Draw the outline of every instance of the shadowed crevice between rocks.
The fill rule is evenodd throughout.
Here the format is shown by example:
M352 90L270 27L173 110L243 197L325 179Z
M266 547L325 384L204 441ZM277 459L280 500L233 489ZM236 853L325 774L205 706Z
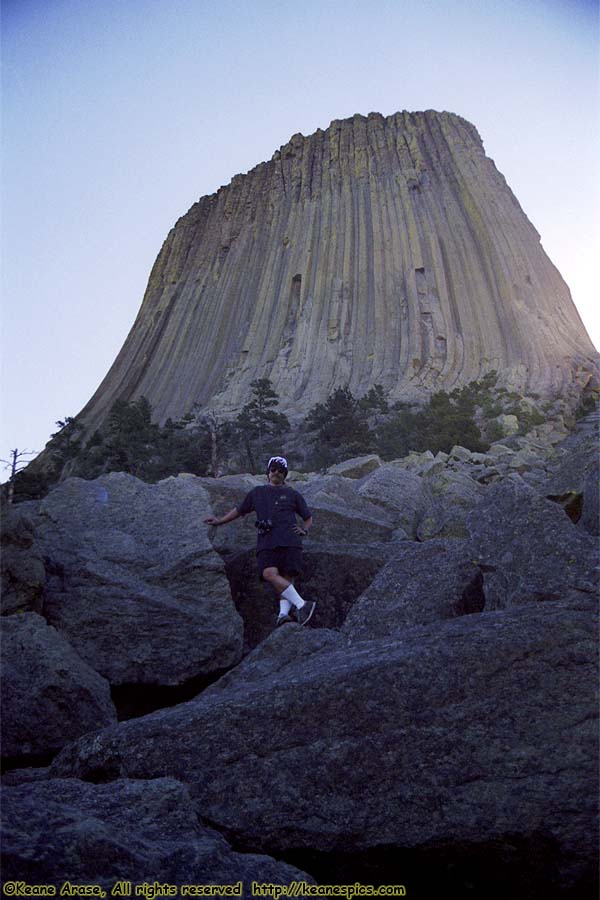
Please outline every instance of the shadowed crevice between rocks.
M122 721L143 716L163 708L172 707L191 700L224 675L230 669L220 669L211 673L199 675L186 681L180 685L166 685L133 683L111 686L111 697L117 712L118 721Z
M123 776L117 763L113 763L109 760L103 764L89 768L81 778L82 782L94 784L107 784L121 779ZM140 781L145 779L136 779Z
M471 582L466 586L454 608L456 615L465 615L484 612L485 606L484 580L483 573L480 568L477 572Z
M556 861L557 846L552 836L536 832L529 835L509 835L495 841L409 848L386 846L343 852L323 852L307 849L291 850L278 855L282 860L309 873L318 884L325 884L402 885L406 888L406 895L419 898L443 897L449 900L481 899L492 900L538 900L542 897L552 900L567 898L571 900L591 900L597 896L598 884L593 868L569 890L560 887L560 875Z
M45 768L49 766L59 751L58 749L55 753L35 754L25 754L10 756L2 756L0 764L0 774L19 769L38 768Z
M370 554L364 552L359 556L343 549L335 553L312 549L304 552L304 571L302 576L295 581L301 595L318 603L317 611L309 627L339 629L355 601L370 584L385 562L387 554L376 548L370 548ZM275 596L267 585L258 580L254 549L237 554L223 557L234 603L244 623L244 655L249 652L266 638L273 630L278 608Z
M573 866L581 873L567 888L557 863L558 844L551 834L535 831L530 834L507 834L500 838L479 843L463 841L452 844L434 844L411 848L388 845L359 849L348 846L348 850L322 851L307 847L283 850L249 845L231 830L200 815L201 822L221 833L237 853L264 853L306 872L320 885L403 885L407 896L420 898L443 897L447 900L482 900L538 900L541 896L549 900L595 900L598 895L598 876L592 863L583 871L580 859L573 859Z
M545 495L547 499L561 506L571 521L575 524L579 522L582 516L584 507L584 497L583 492L569 491L562 494Z

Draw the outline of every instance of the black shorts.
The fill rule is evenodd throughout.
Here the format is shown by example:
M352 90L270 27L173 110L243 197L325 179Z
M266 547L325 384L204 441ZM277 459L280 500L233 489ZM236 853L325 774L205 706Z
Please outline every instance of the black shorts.
M272 567L276 567L281 575L294 576L302 573L302 547L275 547L277 548L261 550L257 554L257 561L259 576L260 580L264 580L262 574L265 568Z

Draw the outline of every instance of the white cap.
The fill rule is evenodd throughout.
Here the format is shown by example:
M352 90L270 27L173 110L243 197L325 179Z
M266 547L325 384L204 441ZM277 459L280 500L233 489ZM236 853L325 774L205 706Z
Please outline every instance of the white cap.
M270 468L272 463L274 462L279 464L288 470L288 465L287 461L284 457L278 456L274 456L269 459L267 468L267 472Z

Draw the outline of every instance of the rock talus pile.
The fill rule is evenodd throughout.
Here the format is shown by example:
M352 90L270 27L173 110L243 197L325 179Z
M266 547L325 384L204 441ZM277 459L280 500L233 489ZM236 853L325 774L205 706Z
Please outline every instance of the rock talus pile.
M251 476L212 480L183 475L151 486L117 473L90 482L68 479L22 516L28 550L46 569L42 601L12 576L13 599L3 620L6 764L3 790L4 878L58 884L68 878L110 887L116 879L171 882L243 881L243 896L251 897L251 882L404 884L413 896L588 899L597 893L598 626L597 450L584 427L555 447L497 444L485 455L457 447L447 454L423 454L384 464L375 457L297 482L315 515L301 592L318 600L317 614L306 629L293 624L273 631L274 600L249 572L255 534L251 521L238 521L216 532L215 550L200 519L211 509L220 514L256 482ZM118 708L118 691L126 684L143 692L175 691L152 711ZM18 543L18 526L9 529L11 547Z

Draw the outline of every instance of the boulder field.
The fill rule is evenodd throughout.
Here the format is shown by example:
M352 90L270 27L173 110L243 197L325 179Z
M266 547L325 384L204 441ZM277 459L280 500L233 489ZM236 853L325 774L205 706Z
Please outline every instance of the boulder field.
M276 604L252 568L255 531L251 517L214 530L202 525L203 515L224 513L261 479L247 474L213 479L184 475L150 485L118 472L94 480L66 479L41 502L21 504L6 516L5 582L11 589L3 613L3 878L59 885L68 879L110 887L117 881L177 883L242 883L242 896L250 897L252 880L276 885L317 884L398 884L412 897L592 898L597 893L597 715L598 497L597 418L591 415L567 440L552 446L513 436L480 455L456 446L450 454L421 454L384 464L375 456L346 463L322 474L291 473L290 483L305 495L314 517L300 592L318 601L317 612L306 629L293 624L273 631Z

